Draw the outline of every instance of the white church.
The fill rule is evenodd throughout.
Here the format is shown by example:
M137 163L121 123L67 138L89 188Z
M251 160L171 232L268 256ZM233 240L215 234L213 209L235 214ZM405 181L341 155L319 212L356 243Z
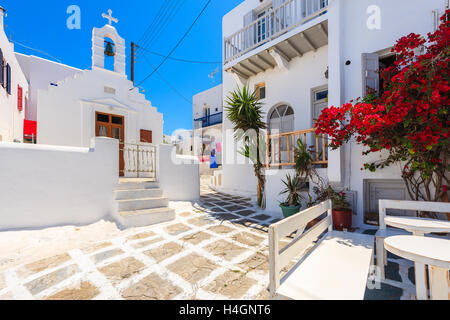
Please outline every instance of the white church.
M108 14L101 15L109 21L101 28L92 28L92 69L82 70L38 57L14 52L14 46L8 40L2 27L0 32L1 48L5 67L4 89L0 95L0 196L0 230L44 227L73 224L80 225L93 223L103 219L116 221L122 227L138 227L175 219L175 211L169 207L169 201L193 201L199 198L199 170L198 163L177 159L175 146L163 144L163 116L126 76L126 42L112 24L118 22L109 9ZM106 59L114 59L113 70L109 70ZM4 9L2 9L1 22L2 26Z
M112 17L110 12L109 16L103 15L110 21L103 28L93 28L92 39L92 70L80 70L64 65L32 56L17 54L18 60L30 84L30 107L27 113L27 120L37 121L37 140L38 144L84 147L88 147L92 137L101 136L117 139L122 143L131 143L146 142L158 145L163 142L163 116L127 78L126 71L126 43L111 23L119 21ZM114 58L114 70L109 70L104 67L106 58ZM113 50L113 57L105 56L105 44ZM124 159L120 159L122 166Z

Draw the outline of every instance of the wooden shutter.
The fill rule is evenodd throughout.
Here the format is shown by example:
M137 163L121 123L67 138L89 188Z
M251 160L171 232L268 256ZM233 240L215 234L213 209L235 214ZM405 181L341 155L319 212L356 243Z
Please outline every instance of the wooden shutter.
M244 31L244 46L243 50L244 50L254 45L255 41L255 34L256 30L254 26L253 26ZM244 28L248 26L254 21L255 21L255 12L252 10L244 16Z
M0 85L4 87L5 87L4 82L4 68L3 53L1 49L0 50Z
M140 130L140 141L143 143L152 143L152 131L146 130Z
M367 95L368 88L370 88L378 92L379 92L379 85L380 81L379 76L379 58L378 54L372 53L362 53L362 74L363 80L362 97Z
M8 94L11 94L11 68L9 64L7 64L6 69L6 90Z
M19 84L18 86L18 109L21 113L23 109L23 90L21 86Z

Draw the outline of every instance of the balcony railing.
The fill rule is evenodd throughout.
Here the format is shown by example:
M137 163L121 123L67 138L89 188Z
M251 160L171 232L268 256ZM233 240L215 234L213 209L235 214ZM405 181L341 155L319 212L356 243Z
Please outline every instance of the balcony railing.
M328 165L327 140L326 136L317 136L315 133L315 129L309 129L298 131L271 135L269 133L266 140L266 164L268 168L274 167L295 166L295 154L298 149L298 141L300 138L313 155L313 165Z
M225 64L270 41L294 28L311 20L326 12L328 5L328 0L288 0L279 7L269 11L268 13L232 35L224 40L224 62Z
M219 113L197 119L194 120L195 124L195 128L204 128L218 124L222 123L223 119L223 113Z

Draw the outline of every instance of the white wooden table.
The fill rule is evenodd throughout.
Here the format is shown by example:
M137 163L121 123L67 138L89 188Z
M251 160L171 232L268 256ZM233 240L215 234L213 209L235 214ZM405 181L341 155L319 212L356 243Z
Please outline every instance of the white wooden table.
M432 219L413 217L401 217L389 216L384 219L385 224L394 227L403 229L411 233L416 236L423 236L430 233L450 233L450 222ZM415 261L415 278L417 299L423 300L427 300L428 297L426 287L427 289L426 276L426 269L425 264Z
M423 236L430 233L450 233L450 222L433 219L420 218L416 217L401 217L389 216L384 219L386 225L393 227L400 228L412 233L414 235L419 236Z
M449 290L450 286L450 282L448 274L450 267L450 240L416 236L393 236L385 239L385 248L389 251L403 258L414 261L416 263L429 266L430 285L431 297L432 300L450 300L450 294ZM418 287L416 282L416 290L420 290L417 295L417 298L422 297L427 297L427 287Z

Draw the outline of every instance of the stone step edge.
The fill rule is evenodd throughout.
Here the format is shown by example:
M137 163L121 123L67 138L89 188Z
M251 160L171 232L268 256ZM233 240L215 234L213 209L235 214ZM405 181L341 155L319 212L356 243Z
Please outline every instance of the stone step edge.
M144 209L128 211L121 211L120 214L122 217L126 217L140 215L152 214L159 213L171 213L175 211L175 210L168 207L162 207L160 208Z

